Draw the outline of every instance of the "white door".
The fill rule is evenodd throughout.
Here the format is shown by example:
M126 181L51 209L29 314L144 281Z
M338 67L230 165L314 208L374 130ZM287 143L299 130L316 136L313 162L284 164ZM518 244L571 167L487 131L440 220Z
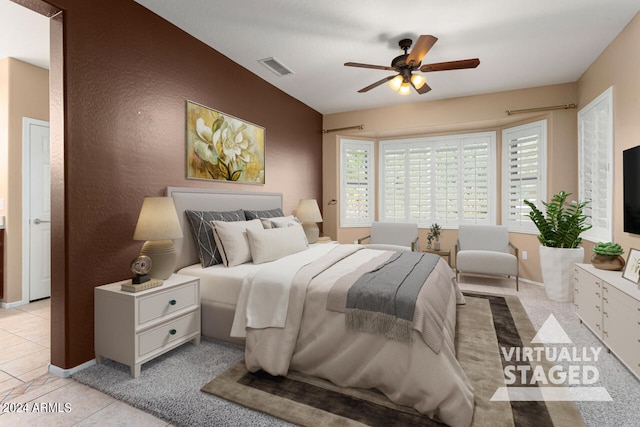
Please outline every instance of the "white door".
M50 297L51 275L51 227L50 176L49 123L25 118L25 129L27 133L29 144L29 273L29 301Z

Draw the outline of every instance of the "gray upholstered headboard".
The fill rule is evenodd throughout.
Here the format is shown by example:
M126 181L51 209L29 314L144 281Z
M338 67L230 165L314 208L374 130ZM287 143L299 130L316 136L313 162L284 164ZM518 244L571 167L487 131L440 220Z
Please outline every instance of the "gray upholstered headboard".
M178 256L176 270L199 262L198 252L190 229L189 223L185 215L185 210L211 211L228 211L240 209L255 210L264 210L282 208L283 204L282 193L252 192L240 192L194 188L167 187L167 196L173 197L178 216L183 233L183 238L174 241Z

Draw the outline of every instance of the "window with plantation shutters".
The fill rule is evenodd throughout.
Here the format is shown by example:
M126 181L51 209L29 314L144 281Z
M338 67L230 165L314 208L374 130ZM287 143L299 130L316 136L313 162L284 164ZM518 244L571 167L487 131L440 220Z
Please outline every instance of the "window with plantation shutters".
M587 218L585 222L593 227L582 235L583 238L596 242L601 241L611 241L613 234L612 226L613 162L613 88L611 87L578 112L579 192L578 196L580 200L589 200L590 202L583 211Z
M375 204L374 191L374 152L373 141L341 139L340 143L341 159L341 172L340 185L341 189L340 202L340 227L369 227L374 219L374 208Z
M386 140L380 142L380 221L403 222L416 222L422 227L430 227L432 223L436 222L445 227L455 227L462 223L485 224L494 223L495 189L495 171L493 159L495 158L495 132L487 132L474 134L417 138L402 140Z
M502 158L503 168L502 191L502 224L508 226L511 231L529 232L537 233L537 229L529 217L530 208L523 201L530 200L542 208L541 201L546 201L546 137L547 133L546 120L539 121L503 130L502 137Z

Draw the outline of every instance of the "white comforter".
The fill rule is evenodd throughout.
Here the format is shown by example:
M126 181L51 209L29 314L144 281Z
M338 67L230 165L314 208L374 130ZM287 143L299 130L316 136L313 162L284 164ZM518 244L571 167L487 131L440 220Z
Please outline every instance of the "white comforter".
M245 363L252 373L261 369L273 375L286 375L289 369L327 379L340 386L378 389L395 403L412 407L422 413L453 426L469 426L472 420L474 401L472 387L455 356L454 338L456 315L456 303L461 297L451 270L444 261L440 260L427 280L425 287L432 280L444 280L451 284L452 297L448 299L447 315L445 320L444 341L437 355L426 345L419 333L414 331L413 343L409 343L390 340L381 335L356 332L346 327L345 314L326 310L328 292L339 278L381 254L380 250L362 249L349 254L351 245L341 245L337 248L326 245L327 250L318 250L318 259L332 256L339 260L326 269L306 269L309 277L297 281L293 286L277 284L276 300L281 314L276 316L259 303L260 299L251 297L253 282L262 277L262 269L244 283L233 329L246 329ZM309 264L302 255L295 264L294 270ZM259 327L250 327L259 324L247 319L253 316L267 322ZM291 269L283 269L283 276L289 279L293 276ZM277 275L279 269L268 266L268 273ZM284 326L275 325L284 315ZM283 292L288 294L288 301L283 303ZM282 266L287 265L287 258L282 258ZM342 259L339 250L348 255ZM272 282L275 277L269 277L267 281Z

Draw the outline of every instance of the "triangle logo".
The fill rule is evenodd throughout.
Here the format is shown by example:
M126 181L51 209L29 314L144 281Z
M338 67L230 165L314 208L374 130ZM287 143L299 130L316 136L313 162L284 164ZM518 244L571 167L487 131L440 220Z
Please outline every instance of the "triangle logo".
M562 327L553 314L550 314L549 316L532 340L531 343L550 344L570 344L572 341Z

